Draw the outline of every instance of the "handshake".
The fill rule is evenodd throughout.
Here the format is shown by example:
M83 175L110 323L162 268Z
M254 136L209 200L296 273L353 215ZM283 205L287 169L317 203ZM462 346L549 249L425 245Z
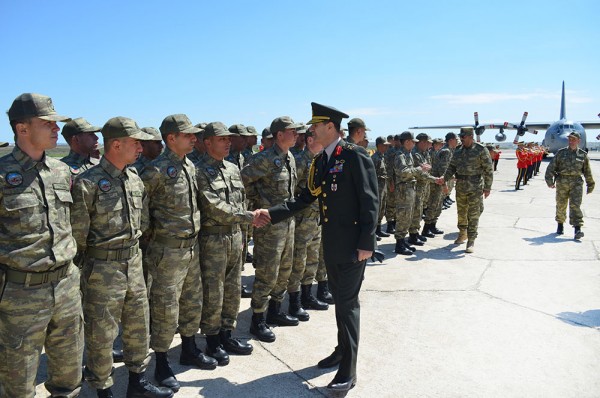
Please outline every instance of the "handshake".
M257 209L252 212L254 217L252 223L253 226L259 228L263 227L269 224L270 224L271 220L269 213L267 209Z

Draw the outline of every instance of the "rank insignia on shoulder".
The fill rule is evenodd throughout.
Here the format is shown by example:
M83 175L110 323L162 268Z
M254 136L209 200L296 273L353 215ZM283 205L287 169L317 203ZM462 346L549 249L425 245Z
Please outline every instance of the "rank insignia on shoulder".
M99 189L103 192L107 192L111 190L112 186L111 182L109 180L102 178L104 179L102 179L98 181L98 185Z
M283 165L282 164L281 159L277 158L275 159L274 160L274 165L279 168Z
M343 148L341 147L343 146L337 146L334 153L334 156L339 156L341 153Z
M175 178L177 175L177 168L174 166L169 166L166 171L166 174L171 178Z
M208 167L207 166L206 171L210 176L215 176L216 174L216 170L212 167Z
M6 175L6 181L9 185L13 186L17 186L21 185L23 181L23 175L17 172L11 172Z

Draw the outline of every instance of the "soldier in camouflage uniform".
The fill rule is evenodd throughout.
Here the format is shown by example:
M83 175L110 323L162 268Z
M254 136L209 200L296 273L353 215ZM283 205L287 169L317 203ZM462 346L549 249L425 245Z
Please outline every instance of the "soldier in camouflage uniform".
M581 210L581 206L583 194L583 181L580 175L584 176L587 188L587 194L591 194L594 189L595 185L592 175L588 156L586 152L579 147L580 139L580 134L574 131L568 135L569 146L561 149L556 154L546 169L545 178L546 184L551 188L556 188L556 220L558 224L557 234L562 234L564 231L564 223L566 219L566 209L568 204L569 210L569 222L574 228L574 235L575 239L580 239L585 235L581 229L583 225L583 214Z
M97 389L98 398L112 397L111 387L114 382L112 376L113 369L112 344L118 333L118 323L122 322L123 331L124 361L129 371L129 381L127 397L173 397L171 389L153 386L144 376L149 360L149 312L146 286L143 277L141 253L138 243L142 228L141 223L145 200L144 185L133 168L127 168L141 152L140 140L152 139L151 135L144 133L132 119L117 117L109 120L102 129L106 152L100 163L78 176L73 187L74 202L71 216L74 235L79 251L84 254L82 273L83 306L85 322L86 357L87 361L84 374L91 386Z
M391 234L395 233L396 227L396 203L395 180L395 174L393 171L395 168L395 158L397 153L401 150L400 139L400 135L395 135L393 141L393 145L388 149L384 155L385 166L389 173L387 183L386 209L385 214L387 224L386 233Z
M409 235L408 242L411 244L421 246L427 241L427 237L435 237L431 233L427 236L419 235L420 225L422 219L424 204L428 198L429 194L429 185L434 182L435 178L427 170L431 170L431 158L429 152L429 146L432 141L430 136L425 133L419 133L416 138L418 141L413 151L414 166L421 169L415 174L416 182L414 208L413 208L411 224L409 228Z
M159 384L177 391L180 387L169 364L167 354L175 333L179 331L181 338L181 350L180 364L197 366L202 369L215 369L218 361L204 355L196 346L195 335L199 327L202 308L202 284L198 257L199 251L197 236L200 229L200 210L198 206L198 193L195 166L187 159L186 154L192 151L199 129L193 126L187 116L182 114L166 116L159 128L167 149L147 166L141 176L148 196L149 229L143 232L148 235L147 261L153 281L150 293L151 333L150 345L156 353L156 364L155 376Z
M389 234L381 230L381 223L385 213L387 193L387 185L388 176L384 156L390 145L383 137L378 137L376 140L376 147L377 149L371 158L375 166L375 170L377 175L380 204L377 226L376 231L377 241L384 237L389 237Z
M459 135L463 144L455 150L443 179L447 181L453 177L456 177L456 195L459 235L454 244L461 244L468 240L465 253L474 253L474 243L477 236L478 221L483 207L483 198L489 197L493 180L493 165L488 151L480 144L473 141L473 127L461 127Z
M235 124L229 127L229 131L232 133L231 138L232 143L230 152L225 159L226 160L234 164L240 170L242 169L245 163L245 158L242 152L245 148L246 141L246 137L251 135L243 124Z
M247 133L250 134L246 138L246 148L242 152L244 159L244 163L248 162L250 158L254 153L253 147L257 144L257 140L258 134L256 128L253 126L246 126Z
M0 397L34 397L36 378L42 348L47 356L48 378L44 386L55 397L77 397L81 387L81 368L83 349L83 322L79 284L79 271L72 261L76 253L76 244L72 234L70 219L70 206L73 200L70 193L71 175L67 165L48 156L45 151L56 146L59 128L56 122L70 120L56 113L49 97L37 94L23 94L14 100L8 114L16 144L11 153L0 158L0 271L0 351L2 355L0 362Z
M271 342L275 341L275 334L268 328L266 322L280 326L298 326L298 318L290 316L281 311L281 304L283 300L292 266L294 230L294 220L292 219L254 231L254 253L255 275L251 304L253 312L250 332L262 341ZM273 119L269 131L273 133L275 143L273 147L254 155L242 170L242 176L249 200L253 208L266 208L281 203L292 198L296 184L296 170L295 161L289 150L296 140L296 128L301 127L288 116ZM268 306L267 321L263 316Z
M70 147L70 153L60 160L69 165L73 178L82 172L99 163L97 159L90 156L98 147L98 138L96 133L100 131L100 127L91 125L85 118L77 118L68 122L64 125L61 133Z
M321 239L321 228L319 220L319 212L318 203L314 201L312 205L295 215L295 227L293 261L293 265L287 287L289 298L289 313L301 321L309 321L309 314L303 309L328 310L328 304L320 301L312 295L312 287L319 264L319 251ZM306 134L306 148L295 156L297 176L297 182L295 193L299 194L307 185L307 180L309 169L315 155L322 150L322 146L316 143L311 131L305 130L303 134Z
M196 133L196 141L194 145L194 148L192 152L186 155L189 160L195 165L200 162L200 160L206 151L204 146L203 135L204 128L206 127L207 123L199 123L194 126L202 131Z
M430 184L430 193L427 208L425 212L424 225L422 235L427 236L431 234L442 234L445 232L437 228L436 224L441 213L442 209L442 202L444 197L443 186L439 184ZM456 143L456 137L453 132L454 138L450 137L450 142L442 147L444 141L441 139L433 140L434 150L432 160L432 168L429 173L435 177L443 177L453 155L449 147Z
M307 126L303 124L301 124L301 125L297 130L297 137L295 145L291 148L290 147L290 151L295 158L299 153L301 153L306 147L306 139L305 134L307 130Z
M224 161L231 144L230 138L232 134L221 122L213 122L206 126L204 132L205 147L207 151L196 166L201 211L200 247L202 254L200 261L204 296L201 323L201 332L206 335L207 344L206 353L214 358L223 366L229 363L227 352L242 355L251 355L253 346L230 337L235 326L240 304L240 287L242 260L242 235L240 224L247 225L253 222L255 213L246 210L245 193L239 169L230 162Z
M138 173L139 176L145 167L153 160L160 155L164 147L160 133L156 128L150 127L145 127L140 130L149 135L153 137L150 139L141 141L142 152L135 161L132 165Z

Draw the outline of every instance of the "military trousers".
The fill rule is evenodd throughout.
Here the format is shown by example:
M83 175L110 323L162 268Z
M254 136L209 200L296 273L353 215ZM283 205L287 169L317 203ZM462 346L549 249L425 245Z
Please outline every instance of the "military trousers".
M443 187L440 185L432 183L430 186L430 191L427 208L425 212L425 218L424 220L426 224L433 224L437 222L442 211L442 204L444 197L443 191Z
M147 251L149 269L153 282L150 293L151 334L150 345L154 351L167 352L172 342L174 334L179 331L180 335L187 337L195 335L199 328L202 310L202 285L200 267L198 256L199 252L198 244L188 248L173 248L162 245L154 241L150 241Z
M254 312L258 313L265 312L268 306L269 297L275 301L279 302L283 301L284 296L292 268L294 239L294 230L295 222L293 217L273 225L271 224L261 228L257 228L254 232L254 245L255 277L252 294L251 305Z
M319 250L321 238L321 228L319 224L319 215L318 210L309 208L304 210L300 214L295 216L295 229L293 259L293 264L287 287L288 292L298 292L300 289L300 284L312 284L319 264Z
M77 397L81 388L81 365L83 358L84 337L83 332L83 316L81 302L79 269L71 263L66 277L58 281L27 287L22 284L10 282L3 282L4 291L0 298L0 397L34 397L37 371L40 361L40 354L43 348L47 357L48 378L45 384L46 389L54 396Z
M387 197L388 195L386 185L385 183L380 183L378 186L379 198L380 202L379 203L378 219L378 224L381 224L383 218L385 214Z
M356 375L356 369L360 332L360 310L359 293L361 288L365 270L366 261L341 264L327 264L327 270L329 278L328 285L335 304L335 312L337 328L337 344L336 351L342 355L342 359L339 366L337 376L342 377L352 377Z
M569 223L573 226L583 226L583 214L581 210L581 206L583 194L583 181L580 175L576 177L559 177L556 181L556 215L555 220L559 223L564 223L566 220L566 210L568 205L569 211Z
M415 199L412 213L411 218L411 223L409 229L409 233L418 233L419 231L423 213L424 204L426 199L426 195L428 192L428 188L429 184L417 183L415 191Z
M112 347L113 343L119 332L119 322L122 326L123 356L125 365L129 371L136 373L144 373L149 361L149 311L147 291L144 279L142 263L142 253L139 251L132 259L121 261L107 261L86 257L82 271L82 286L84 294L83 308L85 323L86 361L85 378L94 389L103 389L111 387L114 383L112 375L113 367Z
M459 230L466 230L467 234L468 240L475 240L477 237L478 222L483 209L483 198L481 190L473 191L463 191L457 187L456 194L457 218L458 220L457 225Z
M396 219L396 192L395 188L394 191L390 191L390 187L388 182L386 201L385 206L385 213L386 221L388 222L397 220Z
M200 252L204 254L199 258L202 277L203 292L202 313L200 326L202 334L209 335L218 334L221 329L228 330L234 330L239 311L241 296L241 274L243 246L243 234L239 229L234 232L210 234L201 233L199 242Z
M395 239L403 239L407 234L412 222L412 217L416 199L415 182L398 183L395 190L396 198L396 226Z

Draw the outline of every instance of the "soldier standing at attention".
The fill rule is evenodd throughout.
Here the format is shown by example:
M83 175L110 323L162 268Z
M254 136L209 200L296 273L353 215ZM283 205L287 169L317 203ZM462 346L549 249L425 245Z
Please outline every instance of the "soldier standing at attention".
M258 134L256 128L253 126L246 126L246 129L249 135L246 138L246 146L242 153L244 160L245 164L254 153L253 147L257 144L257 138Z
M442 186L438 184L430 184L430 193L424 219L424 226L421 234L424 236L430 236L444 233L444 231L438 229L436 224L442 210L442 203L444 195ZM443 146L444 139L433 139L433 150L430 174L435 177L443 177L452 156L452 152L447 146ZM456 137L453 141L456 142Z
M556 219L558 226L556 233L560 235L564 233L564 223L566 219L566 209L568 204L569 210L569 222L574 228L574 238L578 240L585 236L581 228L583 225L583 214L581 210L581 206L583 194L583 183L582 174L585 179L587 189L586 193L589 194L593 192L595 185L591 171L588 154L579 147L580 139L580 133L573 131L568 136L569 146L559 150L552 159L547 168L545 174L545 181L549 188L556 188Z
M273 136L269 130L269 128L264 128L261 135L261 142L260 151L263 151L272 147L273 145Z
M416 138L418 142L413 152L414 165L418 170L415 176L416 180L415 199L411 223L409 229L409 234L408 243L420 246L426 241L428 237L432 237L436 236L431 232L423 235L419 235L420 225L423 215L423 208L429 196L429 184L435 182L436 178L429 173L431 169L431 159L429 151L432 140L428 134L424 133L419 133Z
M525 153L524 142L518 142L516 152L518 174L516 179L515 186L515 190L519 190L521 183L526 181L527 163L527 154Z
M388 172L387 187L388 190L386 198L386 207L385 214L387 226L386 229L386 233L391 234L395 233L396 229L396 201L395 182L394 163L396 154L401 150L400 139L400 135L395 135L393 139L392 144L388 149L384 155L385 167Z
M145 127L140 130L153 137L150 139L142 140L141 143L142 148L142 152L132 166L136 169L139 176L145 167L153 160L160 155L164 147L161 136L158 130L152 127Z
M203 133L204 129L207 123L199 123L194 126L202 131L195 134L196 138L196 142L195 142L193 151L185 156L195 165L199 162L202 156L206 151L205 146L204 148Z
M493 180L493 167L489 153L485 147L473 140L473 127L461 127L459 135L463 144L455 150L453 156L443 178L447 181L454 177L456 178L456 196L459 234L454 244L462 244L467 240L466 253L473 253L475 240L477 236L478 223L483 207L483 198L489 197Z
M129 371L129 383L126 397L173 397L173 392L167 388L154 386L145 378L145 371L149 361L149 312L146 286L143 277L141 253L138 242L141 235L142 210L145 197L143 184L136 171L126 165L133 163L141 151L140 140L153 139L150 135L143 132L132 119L116 117L109 120L102 129L105 147L105 154L100 163L83 173L76 179L73 189L74 202L71 216L74 236L79 250L84 256L82 271L82 282L87 362L84 373L86 380L96 389L99 398L113 398L111 387L114 382L112 376L113 369L112 346L118 332L118 324L122 321L123 331L124 361Z
M289 219L276 225L269 225L254 232L254 254L255 276L252 294L251 305L253 312L250 333L265 342L274 342L276 337L266 323L282 326L296 326L299 322L298 318L285 314L281 308L292 267L294 241L294 219ZM242 177L252 208L267 208L281 203L292 198L296 184L296 170L295 161L289 149L296 141L296 128L301 127L286 115L273 120L269 130L275 139L273 147L256 154L242 170ZM267 310L266 322L264 315Z
M71 177L68 165L46 155L46 150L56 147L59 129L57 122L67 122L70 118L56 114L50 97L37 94L25 93L16 98L7 113L15 138L15 145L12 152L0 158L0 249L0 349L2 356L0 363L0 397L34 397L37 372L42 348L48 359L48 379L44 386L53 396L77 397L81 387L81 368L83 349L83 323L78 269L72 261L76 253L76 244L72 234L70 219L70 207L72 200L70 191Z
M231 140L231 149L229 155L224 159L234 164L240 170L243 168L245 160L244 155L243 157L242 152L245 148L246 142L246 136L250 135L247 131L245 126L241 124L235 124L229 127L229 131L232 133L230 138Z
M384 237L389 237L389 234L381 230L381 222L385 213L387 193L387 184L388 176L384 156L390 145L383 136L376 139L376 151L371 157L374 164L377 177L380 206L378 216L378 222L376 230L377 241Z
M199 129L193 126L185 114L176 114L165 117L160 127L160 131L167 148L145 168L141 176L148 196L149 228L144 232L149 238L146 256L149 270L153 280L150 293L151 333L150 345L156 354L155 377L159 384L177 391L180 387L170 367L167 354L175 333L179 331L181 338L181 349L180 364L190 366L194 365L202 369L215 369L218 361L205 355L196 347L195 338L200 322L202 307L202 286L199 262L199 251L197 236L200 229L200 211L198 203L198 193L195 167L186 156L193 149Z
M348 138L346 141L353 144L358 145L366 139L366 131L370 131L363 120L359 118L352 118L348 123Z
M196 165L201 212L200 246L202 253L200 260L204 298L200 325L202 333L206 335L207 344L206 353L217 360L222 367L230 362L228 354L250 355L253 349L252 345L232 338L232 332L235 327L240 304L240 287L242 260L242 231L239 224L248 225L253 222L255 213L246 210L245 193L239 170L234 164L223 160L228 154L231 144L231 133L224 124L216 121L205 126L204 135L206 152Z
M85 118L77 118L68 122L64 125L61 133L70 147L70 153L60 160L69 165L72 175L75 176L97 164L98 160L90 155L98 148L98 138L96 133L100 132L101 128L90 124Z
M300 126L297 130L297 136L295 145L291 148L290 147L290 151L294 157L305 149L306 145L306 139L305 134L307 130L307 126L300 124Z

